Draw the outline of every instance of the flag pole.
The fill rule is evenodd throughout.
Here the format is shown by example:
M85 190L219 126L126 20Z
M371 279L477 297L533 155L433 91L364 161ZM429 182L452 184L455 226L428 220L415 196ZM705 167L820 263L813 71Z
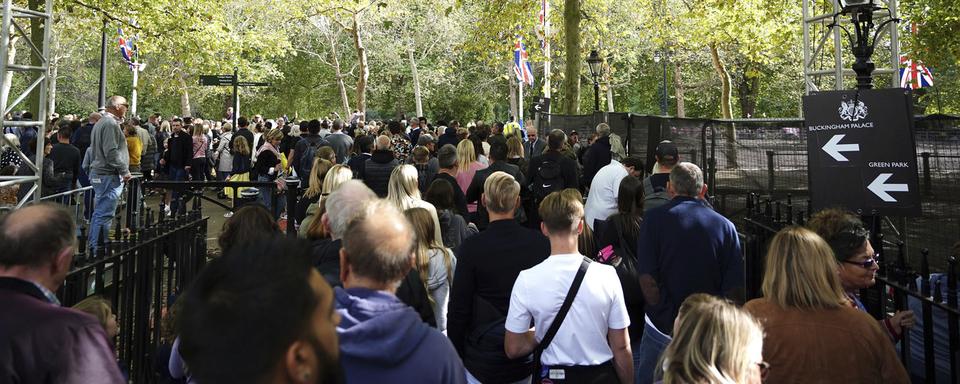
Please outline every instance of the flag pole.
M545 60L544 67L543 94L545 98L551 98L551 51L550 32L549 9L549 0L542 0L542 4L544 16L543 26L544 42L545 40L544 49ZM545 112L549 113L549 109Z
M132 88L131 93L130 108L131 116L137 117L137 105L138 83L138 75L140 67L140 63L134 63L132 67L133 74L132 77Z
M524 82L522 79L518 81L519 88L518 86L518 94L519 92L518 101L518 116L517 123L522 126L523 116L523 101L524 103L523 94Z

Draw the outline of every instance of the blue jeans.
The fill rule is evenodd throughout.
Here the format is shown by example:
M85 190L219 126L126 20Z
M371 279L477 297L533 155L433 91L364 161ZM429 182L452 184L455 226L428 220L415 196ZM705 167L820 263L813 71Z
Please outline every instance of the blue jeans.
M123 188L122 178L118 175L101 175L91 172L89 179L93 187L95 200L89 234L89 248L96 250L100 236L101 230L106 237L109 232Z
M276 195L276 206L273 205L273 198L274 198L276 188L258 187L260 201L274 217L276 219L278 219L285 205L286 197L283 195ZM259 181L274 181L269 176L259 175L257 179Z
M188 175L184 167L173 167L172 165L169 169L169 176L171 181L186 181ZM181 193L174 189L172 193L171 204L171 212L181 212L180 209L181 209L180 205L183 205L182 210L184 212L186 211L185 207L186 203L180 204L179 200Z
M661 355L671 341L670 338L663 335L647 323L645 323L644 332L639 345L639 356L635 350L635 384L652 384L659 367L657 365Z

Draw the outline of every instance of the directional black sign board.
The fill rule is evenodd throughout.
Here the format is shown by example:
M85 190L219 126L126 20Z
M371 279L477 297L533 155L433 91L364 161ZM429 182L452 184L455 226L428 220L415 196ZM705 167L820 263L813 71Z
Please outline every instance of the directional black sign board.
M909 91L904 89L873 90L821 92L804 97L803 102L806 129L811 197L814 208L842 207L867 215L916 216L921 214L917 161L913 130L913 114Z
M233 85L237 78L233 75L200 75L200 85L205 86L228 86Z
M550 99L548 98L540 97L531 107L531 111L535 113L549 113Z

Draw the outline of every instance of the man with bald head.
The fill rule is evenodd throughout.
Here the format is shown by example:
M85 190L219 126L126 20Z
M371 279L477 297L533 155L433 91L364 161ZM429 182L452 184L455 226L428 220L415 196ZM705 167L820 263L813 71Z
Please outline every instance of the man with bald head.
M399 211L385 200L370 201L359 209L347 226L343 238L343 247L340 252L340 275L344 287L335 289L336 307L342 319L337 329L340 340L341 361L347 383L405 382L442 383L466 383L464 368L451 343L443 334L423 323L415 311L400 301L395 295L397 288L414 265L412 226Z
M0 218L0 318L0 381L28 383L124 383L102 326L95 317L67 308L62 308L54 292L61 286L69 271L75 250L75 227L68 212L54 205L40 204L20 209Z
M375 192L381 198L387 196L389 180L392 172L400 163L395 157L391 140L388 136L381 135L375 139L375 148L370 158L364 162L363 178L363 182Z

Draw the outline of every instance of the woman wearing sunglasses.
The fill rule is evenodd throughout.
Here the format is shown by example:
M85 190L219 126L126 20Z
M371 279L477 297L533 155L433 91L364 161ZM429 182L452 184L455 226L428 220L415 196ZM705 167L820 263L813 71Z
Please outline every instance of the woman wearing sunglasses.
M841 283L848 299L860 310L867 312L859 297L858 291L875 285L875 278L879 268L879 253L876 253L869 239L870 233L863 226L859 217L846 211L838 209L827 209L819 212L812 217L808 224L810 228L823 238L832 249L835 257L839 264L839 274ZM880 321L881 327L894 342L899 341L904 330L912 327L915 323L914 311L906 310L897 312L893 315Z
M770 365L768 383L909 383L909 378L884 332L869 315L852 307L838 276L839 267L828 244L817 234L807 229L795 226L782 229L772 240L768 250L762 287L763 297L749 302L743 307L760 321L764 328L763 355Z
M690 296L682 303L675 321L673 340L664 352L661 363L663 384L690 383L723 384L727 383L750 384L761 384L769 371L769 364L763 361L762 351L763 343L763 332L758 322L749 314L727 301L707 294L695 294Z

